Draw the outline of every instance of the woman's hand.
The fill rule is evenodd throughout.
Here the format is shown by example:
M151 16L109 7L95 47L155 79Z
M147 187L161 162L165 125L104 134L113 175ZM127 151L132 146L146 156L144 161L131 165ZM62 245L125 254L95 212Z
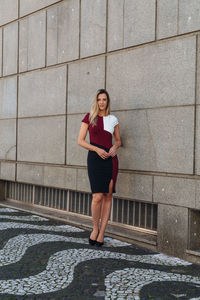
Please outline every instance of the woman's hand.
M109 152L109 156L110 156L114 157L117 153L117 148L114 144L110 149Z
M109 157L110 156L109 153L108 153L104 150L100 148L97 147L96 152L102 159L105 159Z

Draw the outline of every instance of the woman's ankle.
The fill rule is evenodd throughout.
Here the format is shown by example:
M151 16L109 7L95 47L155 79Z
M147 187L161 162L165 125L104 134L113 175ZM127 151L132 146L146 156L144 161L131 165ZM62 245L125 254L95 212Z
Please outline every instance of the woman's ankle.
M92 233L91 231L90 237L92 240L96 240L97 237L99 232L98 228L96 229L97 228L94 229L93 227Z
M104 240L104 233L99 233L96 240L99 242L103 242Z
M99 228L97 227L93 227L92 232L95 233L99 233Z

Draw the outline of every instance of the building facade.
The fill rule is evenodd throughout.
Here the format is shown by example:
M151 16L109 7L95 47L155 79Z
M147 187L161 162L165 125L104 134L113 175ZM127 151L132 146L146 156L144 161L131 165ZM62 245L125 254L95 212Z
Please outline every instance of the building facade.
M86 165L87 151L77 146L77 138L82 118L89 110L93 96L98 88L106 88L111 95L112 113L118 117L123 145L119 150L120 169L108 233L131 239L140 244L165 253L200 262L200 78L200 2L196 0L113 0L0 0L0 160L1 202L23 203L33 207L48 208L51 213L61 211L65 214L68 221L89 227L91 225L90 208L91 197Z

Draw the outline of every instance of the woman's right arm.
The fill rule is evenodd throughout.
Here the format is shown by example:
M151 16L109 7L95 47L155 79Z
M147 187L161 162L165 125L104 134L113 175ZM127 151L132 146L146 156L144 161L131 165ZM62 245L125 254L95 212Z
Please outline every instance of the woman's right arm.
M104 159L108 157L109 156L107 152L102 149L97 147L93 145L92 145L86 141L85 140L87 133L89 125L86 123L82 122L80 129L79 135L78 138L78 145L79 145L84 148L91 151L95 151L100 157Z
M82 122L80 129L79 135L78 138L78 145L79 145L88 150L95 151L97 147L94 146L85 141L85 140L87 133L89 125L86 123Z

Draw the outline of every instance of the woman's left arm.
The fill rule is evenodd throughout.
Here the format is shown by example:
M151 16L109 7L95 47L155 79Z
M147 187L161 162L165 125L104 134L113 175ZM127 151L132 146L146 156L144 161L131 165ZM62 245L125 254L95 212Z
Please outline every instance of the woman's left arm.
M120 134L119 125L116 125L114 129L114 133L113 134L115 143L114 144L114 145L110 148L109 153L113 158L116 154L117 148L119 148L120 147L122 143L121 141Z

